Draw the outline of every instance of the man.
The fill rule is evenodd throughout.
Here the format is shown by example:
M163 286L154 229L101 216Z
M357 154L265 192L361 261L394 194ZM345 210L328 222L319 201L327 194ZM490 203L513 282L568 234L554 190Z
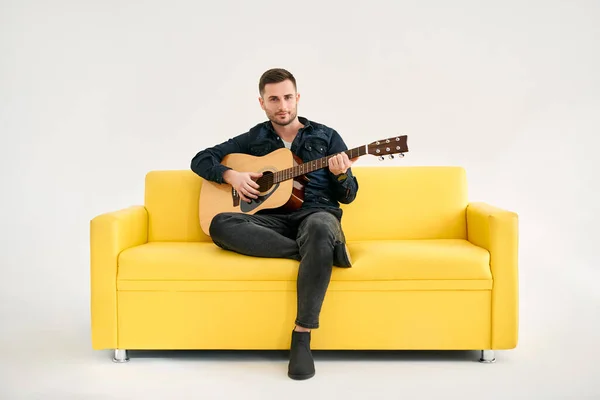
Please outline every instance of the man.
M222 213L215 216L210 224L210 235L214 243L224 249L251 256L288 258L300 261L297 282L297 316L292 333L288 376L293 379L307 379L314 376L315 368L310 346L311 330L319 328L319 317L327 288L329 284L333 266L348 268L351 264L341 225L342 212L338 203L348 204L355 199L358 189L358 183L350 168L356 158L351 160L343 152L348 149L339 134L329 127L298 116L297 107L300 97L298 93L294 76L284 69L269 69L259 79L260 106L265 111L268 121L256 125L247 132L198 153L191 161L191 169L202 178L219 183L227 183L236 189L243 201L250 201L257 198L259 185L254 181L262 175L249 171L236 171L219 163L229 153L244 153L256 156L262 156L285 146L305 162L331 155L328 167L307 174L309 181L305 187L303 204L299 210L288 212L277 210L263 210L251 215L240 213Z

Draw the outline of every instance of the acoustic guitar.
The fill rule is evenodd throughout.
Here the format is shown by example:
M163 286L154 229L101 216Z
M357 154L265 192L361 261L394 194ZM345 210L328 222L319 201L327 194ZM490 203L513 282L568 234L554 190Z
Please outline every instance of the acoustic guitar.
M239 153L229 154L222 159L221 164L240 172L253 172L262 173L261 177L255 180L259 185L259 195L257 199L251 199L250 203L242 200L238 192L230 185L226 183L221 184L207 180L203 180L199 202L199 217L201 228L205 234L209 235L209 227L214 216L223 212L237 212L252 214L264 209L279 209L289 211L299 209L302 205L304 197L304 187L308 180L305 174L328 167L328 161L333 155L305 162L286 148L281 148L263 156L255 156ZM403 135L374 142L345 151L350 159L360 157L368 154L376 156L382 161L386 155L393 159L396 154L402 157L408 152L407 135Z

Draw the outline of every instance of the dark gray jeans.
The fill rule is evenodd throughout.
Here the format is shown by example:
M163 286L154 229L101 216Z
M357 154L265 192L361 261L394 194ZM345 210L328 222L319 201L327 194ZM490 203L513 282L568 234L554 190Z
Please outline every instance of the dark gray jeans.
M251 256L262 257L287 258L300 261L297 282L297 310L296 325L314 330L319 327L319 317L326 292L330 281L334 259L334 247L343 246L345 241L340 223L342 210L334 209L327 211L320 209L301 209L288 214L259 214L249 215L241 213L222 213L215 216L210 227L210 234L214 243L224 249Z

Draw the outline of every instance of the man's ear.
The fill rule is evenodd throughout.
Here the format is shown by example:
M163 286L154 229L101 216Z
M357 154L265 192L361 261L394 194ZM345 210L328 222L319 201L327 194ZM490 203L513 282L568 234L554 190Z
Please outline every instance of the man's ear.
M262 109L264 110L264 102L261 96L260 98L259 96L258 101L259 99L259 103Z

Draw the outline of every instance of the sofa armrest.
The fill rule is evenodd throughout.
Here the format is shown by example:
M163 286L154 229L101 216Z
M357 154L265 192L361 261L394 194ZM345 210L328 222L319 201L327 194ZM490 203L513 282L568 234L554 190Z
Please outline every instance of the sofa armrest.
M92 345L93 349L112 349L117 348L117 292L116 288L117 268L117 260L120 253L127 248L146 243L148 238L148 213L144 206L133 206L124 209L99 215L92 219L90 223L90 273L91 295L91 323Z
M518 339L518 322L519 314L518 305L519 299L518 288L518 214L481 202L470 202L467 207L467 237L470 242L489 251L490 255L490 265L493 278L492 303L491 343L492 349L511 349L516 347Z

